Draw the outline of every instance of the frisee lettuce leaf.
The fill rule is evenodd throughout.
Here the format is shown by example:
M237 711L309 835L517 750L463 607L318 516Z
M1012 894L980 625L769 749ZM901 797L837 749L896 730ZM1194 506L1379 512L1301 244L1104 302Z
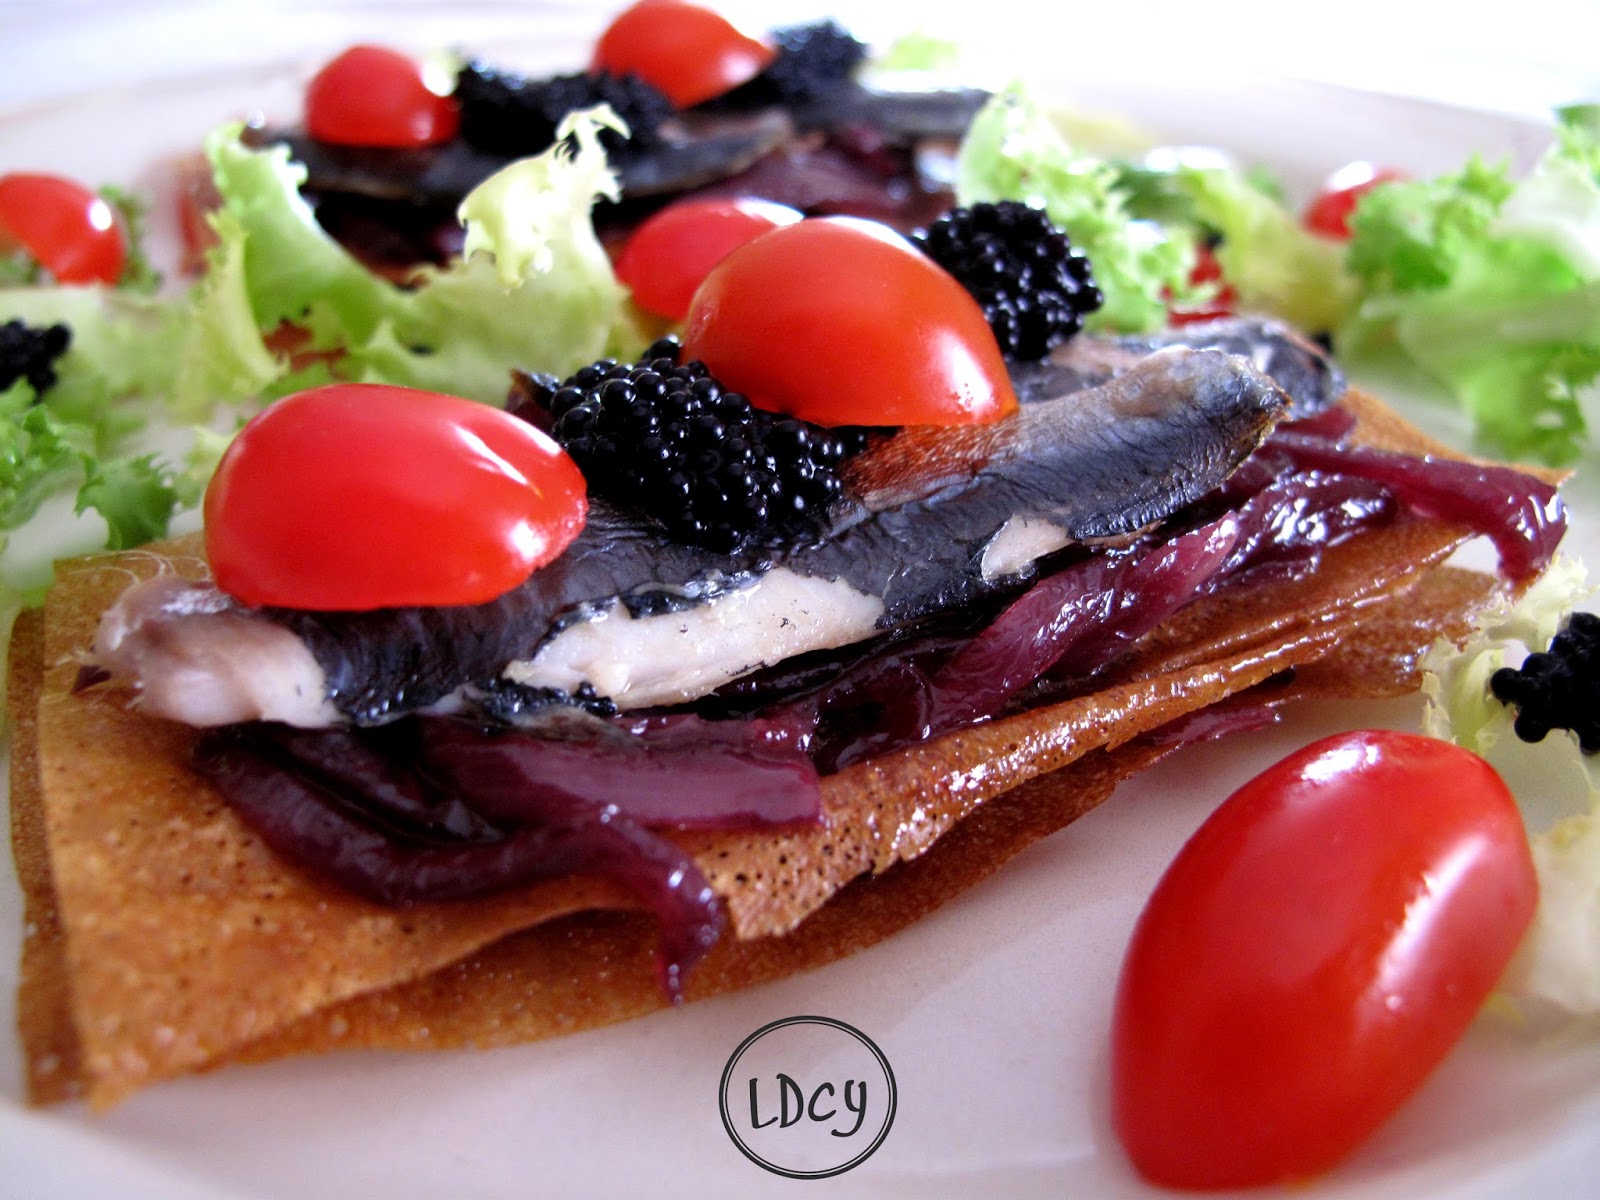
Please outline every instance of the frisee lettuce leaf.
M33 516L48 497L80 476L86 452L72 437L69 428L52 417L48 410L36 404L32 388L21 379L0 395L0 528L14 529ZM0 546L4 546L4 536L0 533Z
M178 493L174 484L172 468L161 462L153 452L141 455L108 458L94 462L78 492L75 512L81 514L92 508L103 517L108 527L107 549L115 550L132 548L163 536L176 506Z
M565 375L611 352L628 357L643 349L645 338L630 320L626 289L617 281L588 214L597 197L616 199L621 192L598 139L602 129L627 130L608 105L564 117L551 150L509 165L474 188L457 210L467 230L463 254L446 268L421 271L413 288L395 291L373 336L348 348L350 370L364 379L444 391L498 404L505 400L512 366Z
M1183 303L1193 294L1187 279L1194 264L1194 233L1133 217L1128 194L1119 184L1117 169L1110 162L1075 148L1048 112L1018 85L996 94L980 111L962 141L957 160L956 197L961 206L985 201L1018 200L1044 209L1088 258L1106 302L1085 321L1089 328L1132 332L1153 330L1165 324L1169 296Z
M1393 345L1453 393L1473 417L1481 442L1496 454L1557 464L1572 462L1592 444L1582 405L1584 393L1600 375L1600 131L1585 107L1564 111L1551 147L1525 177L1513 180L1508 166L1471 158L1460 171L1428 180L1382 184L1363 197L1354 210L1347 265L1361 287L1359 303L1336 339L1341 351L1354 357Z
M175 472L150 453L135 455L97 455L92 446L92 431L85 426L57 419L46 406L37 403L30 387L20 380L0 396L0 551L7 545L7 532L29 521L49 498L71 485L77 486L76 512L97 511L107 523L109 548L119 549L144 543L164 533L176 504Z
M1580 1015L1600 1014L1600 761L1581 752L1575 734L1559 729L1534 745L1521 741L1512 729L1516 711L1493 698L1488 679L1502 666L1518 666L1528 650L1546 648L1570 611L1590 603L1596 591L1581 563L1559 556L1546 573L1517 600L1503 599L1485 609L1463 646L1442 639L1423 656L1426 731L1454 741L1488 760L1508 784L1523 811L1540 886L1540 901L1534 920L1501 986L1505 994Z
M329 371L336 377L438 390L496 404L504 402L513 366L565 374L607 353L641 348L644 340L627 317L626 297L594 232L589 213L597 197L617 198L618 186L598 140L601 129L624 127L608 106L568 115L551 149L503 168L468 194L458 211L468 230L463 254L444 268L422 268L405 288L371 273L320 228L298 189L305 173L282 146L257 149L244 145L238 125L216 131L207 143L225 205L213 222L220 238L205 280L212 304L204 311L214 331L201 339L228 357L220 364L223 390L271 395L283 389L287 360L269 366L259 339L248 327L269 331L286 321L309 333L311 348L334 353ZM185 390L184 415L197 416L203 397L193 388Z
M1355 282L1344 272L1342 244L1310 234L1279 196L1265 189L1251 176L1224 168L1184 166L1177 171L1175 185L1189 201L1191 217L1221 237L1214 255L1243 309L1270 312L1310 332L1330 332L1344 322L1355 300Z

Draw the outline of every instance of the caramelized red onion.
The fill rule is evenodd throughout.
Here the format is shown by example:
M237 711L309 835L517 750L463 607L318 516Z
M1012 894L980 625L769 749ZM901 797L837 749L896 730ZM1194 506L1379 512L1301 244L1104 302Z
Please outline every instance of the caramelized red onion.
M1023 689L1054 668L1075 675L1090 674L1183 606L1220 569L1239 538L1239 521L1231 514L1162 545L1100 555L1038 582L933 675L924 726L916 736L928 737L997 713Z
M546 789L572 789L587 804L610 805L650 828L727 829L817 822L822 808L817 770L798 745L771 745L758 738L738 739L738 727L708 735L699 740L649 733L603 741L558 740L515 731L487 734L464 722L424 719L419 722L426 762L446 775L481 816L512 825L549 819L543 802L535 800Z
M1265 443L1270 454L1283 455L1298 471L1318 471L1357 477L1385 486L1408 512L1420 517L1466 525L1490 539L1498 553L1501 573L1514 581L1523 581L1544 570L1566 530L1566 511L1556 487L1510 467L1399 453L1334 443L1293 431L1276 433Z
M514 731L490 732L452 718L420 717L377 729L310 732L272 724L235 726L203 735L194 762L269 845L287 858L375 902L393 905L460 899L546 878L587 873L617 881L651 908L660 925L659 967L663 989L675 1001L681 998L684 974L715 944L724 920L718 900L690 855L646 825L717 827L816 820L821 810L816 770L797 746L728 738L698 746L668 736L659 748L631 741L558 742Z

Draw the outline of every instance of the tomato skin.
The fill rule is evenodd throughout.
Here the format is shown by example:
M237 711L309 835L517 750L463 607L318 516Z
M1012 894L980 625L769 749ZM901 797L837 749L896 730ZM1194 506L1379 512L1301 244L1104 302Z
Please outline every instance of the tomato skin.
M1332 174L1325 182L1322 189L1307 207L1302 216L1303 225L1312 232L1331 239L1348 240L1351 235L1350 218L1361 197L1382 183L1404 180L1409 176L1397 168L1379 167L1367 162L1359 161L1348 164Z
M1200 828L1164 875L1134 931L1116 996L1112 1041L1113 1124L1137 1169L1158 1185L1192 1188L1242 1187L1305 1178L1337 1164L1410 1096L1465 1031L1507 965L1535 910L1538 886L1519 812L1502 781L1484 761L1451 743L1392 731L1358 731L1321 740L1288 757L1239 789Z
M332 384L297 393L270 406L248 423L226 450L204 500L206 551L219 588L246 604L330 611L484 603L508 591L561 552L581 530L587 510L585 483L576 465L550 438L532 426L488 405L438 393L374 384Z
M415 148L443 143L454 137L459 127L459 109L454 99L430 88L422 65L405 54L376 45L358 45L348 48L325 65L308 84L305 101L305 124L312 138L338 145L395 148Z
M756 198L690 198L664 207L641 224L626 241L615 263L617 277L631 289L634 301L646 311L679 323L686 317L694 292L712 268L734 249L767 230L802 220L802 213L788 206Z
M1000 349L977 302L954 278L886 226L852 217L811 218L763 234L730 253L708 275L692 300L683 338L684 359L701 359L724 386L747 395L753 405L823 425L979 424L997 421L1018 406Z
M19 172L0 176L0 245L9 242L24 249L61 284L117 284L128 260L126 237L109 202L73 180L47 174Z
M708 8L681 0L641 0L619 14L601 35L592 56L591 71L637 75L660 90L678 108L688 108L722 94L755 77L772 61L775 51L765 43L744 34L728 20Z
M1189 283L1196 284L1213 283L1219 285L1214 294L1199 306L1188 308L1168 308L1168 322L1175 326L1199 323L1232 315L1238 296L1225 279L1220 264L1210 247L1201 244L1196 250L1195 264L1189 275Z

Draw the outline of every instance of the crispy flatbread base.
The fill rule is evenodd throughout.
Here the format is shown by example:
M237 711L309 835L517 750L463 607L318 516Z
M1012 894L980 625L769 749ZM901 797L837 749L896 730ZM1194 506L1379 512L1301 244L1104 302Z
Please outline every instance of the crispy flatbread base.
M24 614L12 641L13 841L28 910L18 1014L34 1103L81 1095L102 1108L157 1080L233 1062L341 1047L489 1045L536 1039L629 1018L662 1005L653 967L654 928L626 893L598 879L561 879L470 902L383 909L305 875L269 852L186 765L193 731L142 716L123 694L104 688L73 696L72 682L99 615L134 576L195 565L193 542L63 565L44 612ZM823 827L781 834L706 834L684 839L727 905L732 933L690 979L691 1000L833 961L890 935L1105 798L1118 783L1167 751L1141 735L1296 669L1294 683L1262 694L1275 703L1302 695L1389 696L1415 687L1415 655L1439 633L1456 633L1493 585L1483 577L1437 567L1467 536L1453 527L1408 523L1339 546L1312 579L1203 600L1151 636L1096 693L980 726L845 771L825 781ZM1366 442L1408 449L1438 451L1369 398L1355 397Z

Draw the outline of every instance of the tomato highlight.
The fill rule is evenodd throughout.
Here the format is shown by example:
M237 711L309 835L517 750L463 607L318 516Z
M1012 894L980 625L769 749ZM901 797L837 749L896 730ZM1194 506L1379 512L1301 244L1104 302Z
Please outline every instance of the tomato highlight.
M637 75L658 89L678 108L688 108L723 94L757 76L774 59L774 48L745 34L721 15L703 6L678 0L641 0L619 14L601 35L593 53L590 71Z
M383 384L330 384L276 402L249 422L226 450L204 498L206 550L218 588L246 604L330 611L362 611L386 607L478 604L504 594L561 553L582 528L587 510L585 483L576 465L547 434L499 409L457 397Z
M72 180L49 174L18 172L0 176L0 249L8 245L22 249L48 271L58 284L117 284L126 266L128 249L125 234L111 205L101 196Z
M753 405L823 425L979 424L999 420L1018 406L1001 351L978 303L954 278L888 227L851 217L811 218L764 233L727 255L708 275L691 302L683 339L684 358L701 360L724 386L747 395Z
M687 315L692 297L711 269L737 247L766 231L802 220L802 213L788 206L756 198L691 198L667 206L646 219L630 236L616 259L616 275L630 288L635 303L652 314L680 323Z
M459 129L459 108L450 93L454 81L429 79L429 70L415 59L394 50L374 45L354 45L332 59L311 80L305 96L305 124L312 138L336 145L393 148L418 148L450 141Z
M1505 968L1534 914L1538 886L1519 812L1502 780L1484 760L1450 743L1409 733L1358 731L1317 741L1270 768L1232 794L1191 838L1159 883L1133 933L1117 991L1112 1038L1113 1124L1136 1167L1151 1181L1165 1186L1213 1189L1304 1179L1335 1166L1413 1094L1464 1033Z
M1344 165L1327 178L1321 190L1308 205L1302 216L1302 224L1311 232L1334 240L1348 240L1352 234L1350 219L1362 196L1383 183L1408 179L1406 172L1393 168L1379 167L1369 162L1357 161Z

